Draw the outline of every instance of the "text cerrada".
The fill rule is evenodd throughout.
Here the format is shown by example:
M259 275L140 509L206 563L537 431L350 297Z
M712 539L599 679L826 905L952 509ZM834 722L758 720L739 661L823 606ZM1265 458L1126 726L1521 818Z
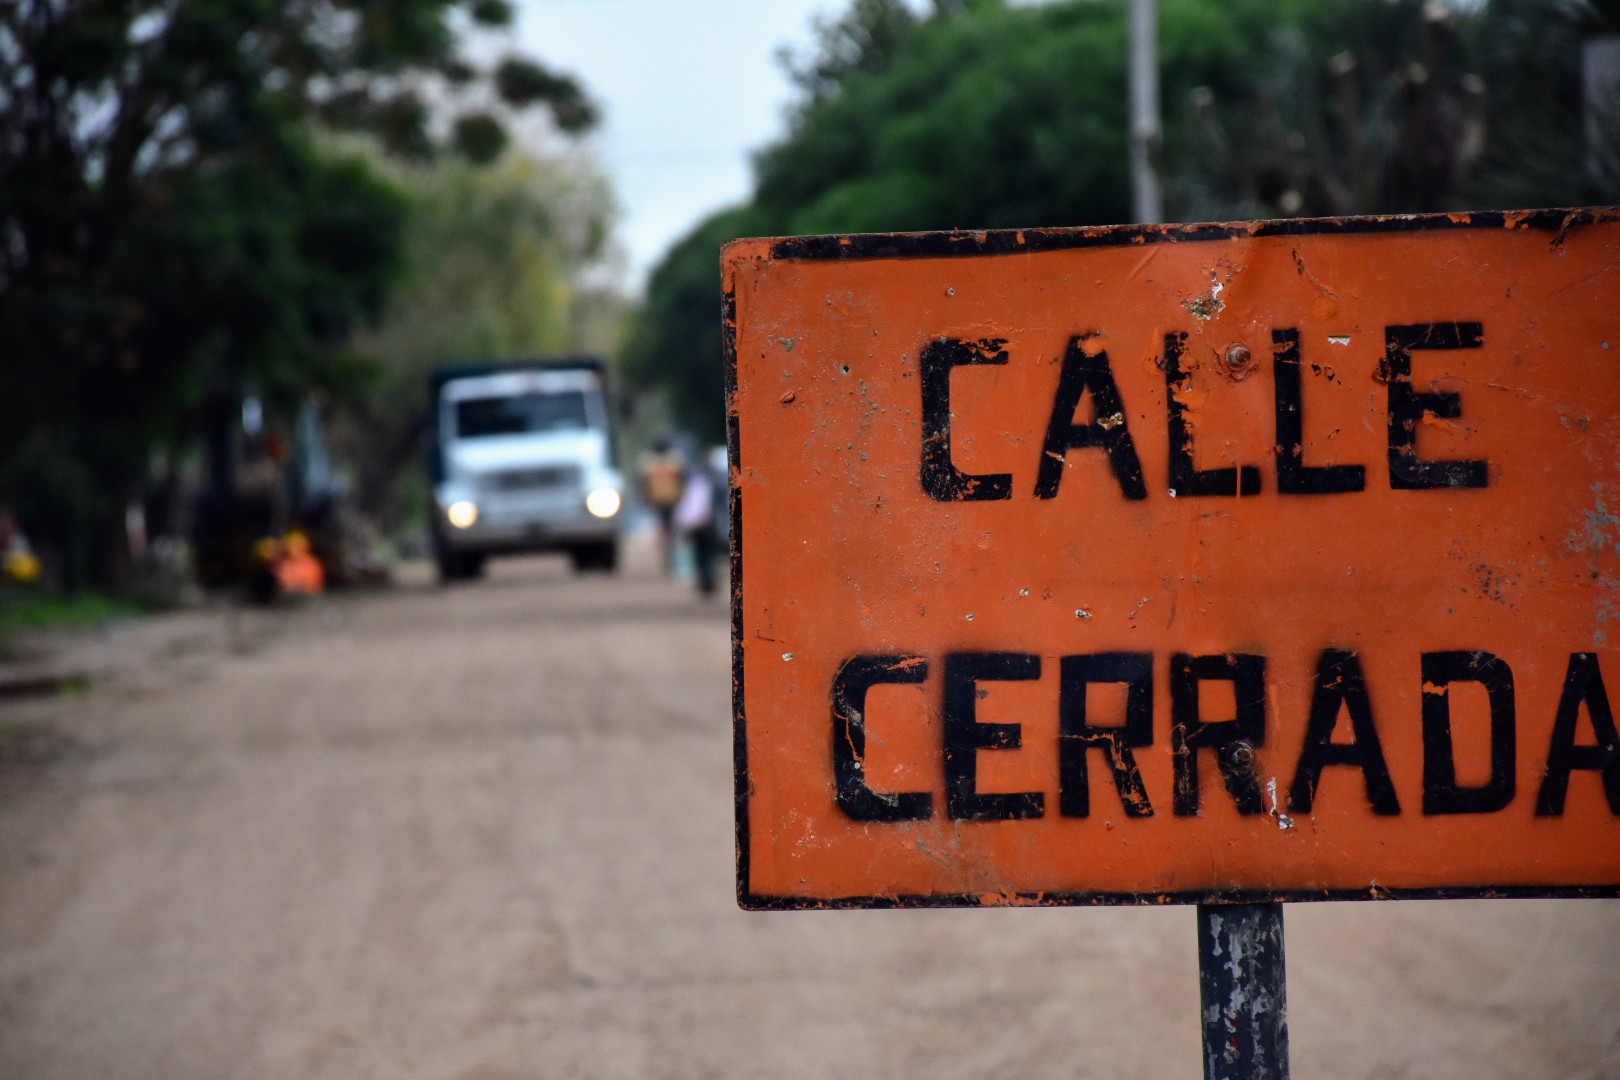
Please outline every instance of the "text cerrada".
M1367 804L1375 815L1400 815L1417 795L1423 815L1492 813L1507 807L1517 795L1518 711L1513 672L1503 659L1484 651L1425 651L1420 659L1422 791L1398 793L1387 764L1361 657L1351 650L1326 649L1316 663L1304 739L1287 785L1287 813L1310 814L1325 769L1359 771ZM1165 796L1147 789L1135 755L1154 746L1154 656L1144 652L1101 652L1058 657L1058 815L1081 819L1091 814L1095 763L1127 817L1152 817ZM1168 658L1172 814L1199 815L1201 759L1212 758L1238 811L1246 816L1266 812L1254 757L1267 741L1266 656L1234 653L1203 655L1176 653ZM1042 818L1049 812L1043 791L983 793L978 786L978 754L1021 747L1022 724L980 722L976 709L985 682L1038 680L1042 671L1041 655L1021 652L953 652L943 655L940 678L944 809L952 820L985 821ZM926 656L854 655L841 665L831 685L831 754L837 803L848 816L863 823L927 820L935 813L935 791L877 792L866 782L867 694L874 685L926 683L937 666ZM1611 812L1620 816L1620 741L1596 653L1571 653L1546 747L1526 748L1545 764L1534 800L1537 817L1561 817L1573 773L1595 774ZM1458 782L1450 689L1467 682L1482 685L1489 704L1489 778L1479 785ZM1094 719L1088 707L1088 689L1097 684L1119 684L1125 688L1123 716ZM1214 681L1232 684L1236 715L1218 721L1203 718L1201 688ZM1341 713L1349 716L1349 739L1334 739Z

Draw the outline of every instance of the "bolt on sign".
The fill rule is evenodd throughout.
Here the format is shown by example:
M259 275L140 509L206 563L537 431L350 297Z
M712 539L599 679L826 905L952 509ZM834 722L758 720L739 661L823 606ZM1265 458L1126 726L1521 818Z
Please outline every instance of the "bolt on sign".
M733 474L735 743L740 902L747 907L1139 903L1411 896L1620 895L1620 209L1212 225L742 240L723 253Z

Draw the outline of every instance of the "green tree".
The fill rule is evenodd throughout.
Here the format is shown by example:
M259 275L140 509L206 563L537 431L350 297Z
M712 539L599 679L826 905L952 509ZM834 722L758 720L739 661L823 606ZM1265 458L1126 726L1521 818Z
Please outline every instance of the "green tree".
M1478 63L1486 91L1486 143L1470 193L1478 203L1505 208L1608 204L1620 202L1620 83L1596 81L1589 98L1583 85L1582 56L1584 46L1602 37L1612 43L1620 32L1620 2L1613 0L1492 0L1483 13L1477 44Z
M1170 216L1190 220L1581 204L1620 201L1620 109L1593 125L1595 104L1582 98L1579 45L1595 29L1616 29L1614 0L1503 0L1461 11L1423 0L1226 0L1161 0L1159 53L1165 120L1163 164ZM912 16L894 1L859 0L843 18L822 24L816 54L789 61L803 95L784 136L757 156L755 190L748 205L701 222L670 251L651 278L647 304L628 355L633 368L665 391L707 433L720 429L720 326L715 316L718 244L731 236L1107 224L1129 221L1124 3L1078 0L1031 7L990 0L938 3L930 16Z
M699 223L665 255L649 280L646 300L634 323L623 353L624 374L632 384L661 394L676 425L710 442L723 441L720 290L719 249L729 240L748 235L767 235L777 231L770 218L748 206L719 212Z
M857 3L846 18L823 27L820 58L793 61L805 95L783 138L757 155L754 197L745 208L705 220L671 250L651 277L646 308L626 355L631 370L666 392L687 424L711 436L721 429L717 244L736 235L1104 224L1128 218L1123 6L1089 1L1016 8L996 0L938 5L929 17L898 16L895 3ZM1184 95L1199 84L1229 85L1227 67L1278 20L1306 7L1302 2L1176 0L1165 5L1163 59L1167 96Z
M812 18L813 45L805 51L782 50L777 57L791 81L804 93L805 106L837 96L846 78L858 71L879 72L887 68L921 20L903 0L852 0L849 10L837 18L819 14Z
M319 0L295 5L252 0L17 0L0 6L0 337L8 349L0 389L0 502L12 502L70 583L119 584L123 513L146 473L151 451L183 442L203 401L230 402L249 384L271 394L340 377L344 342L355 326L378 312L398 263L404 202L361 162L325 153L311 134L313 126L364 129L397 153L425 156L446 145L485 160L501 151L503 110L546 104L564 131L589 125L593 109L575 83L517 56L480 67L461 55L457 26L504 24L512 13L505 0Z
M1613 124L1597 139L1585 116L1595 103L1583 101L1580 66L1582 39L1604 24L1593 5L1563 0L1496 0L1481 9L1458 10L1418 0L1349 0L1307 12L1301 21L1272 28L1269 49L1224 86L1203 85L1170 106L1180 136L1166 156L1173 198L1185 218L1215 218L1332 215L1588 204L1620 198L1613 161Z

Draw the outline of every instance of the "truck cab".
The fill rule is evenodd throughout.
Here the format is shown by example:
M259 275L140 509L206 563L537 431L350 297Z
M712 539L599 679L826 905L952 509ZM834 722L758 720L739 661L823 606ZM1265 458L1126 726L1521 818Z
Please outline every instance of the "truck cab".
M477 577L490 556L534 552L567 552L577 571L617 569L624 483L616 463L608 397L601 364L593 360L567 360L498 367L486 366L439 369L433 378L432 513L433 548L441 581Z

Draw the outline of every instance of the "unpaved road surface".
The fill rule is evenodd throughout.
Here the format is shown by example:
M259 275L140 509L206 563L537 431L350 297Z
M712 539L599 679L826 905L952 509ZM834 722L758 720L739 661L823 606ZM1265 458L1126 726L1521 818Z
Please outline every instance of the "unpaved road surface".
M617 579L575 579L547 560L498 562L489 581L442 591L419 575L386 592L267 612L195 611L56 641L48 651L10 665L90 675L61 694L0 699L0 1078L841 1078L850 1077L1191 1078L1200 1075L1194 918L1189 908L743 914L734 907L726 614L652 572L645 557ZM1301 1078L1620 1078L1620 902L1488 902L1296 905L1286 911L1294 1075Z

